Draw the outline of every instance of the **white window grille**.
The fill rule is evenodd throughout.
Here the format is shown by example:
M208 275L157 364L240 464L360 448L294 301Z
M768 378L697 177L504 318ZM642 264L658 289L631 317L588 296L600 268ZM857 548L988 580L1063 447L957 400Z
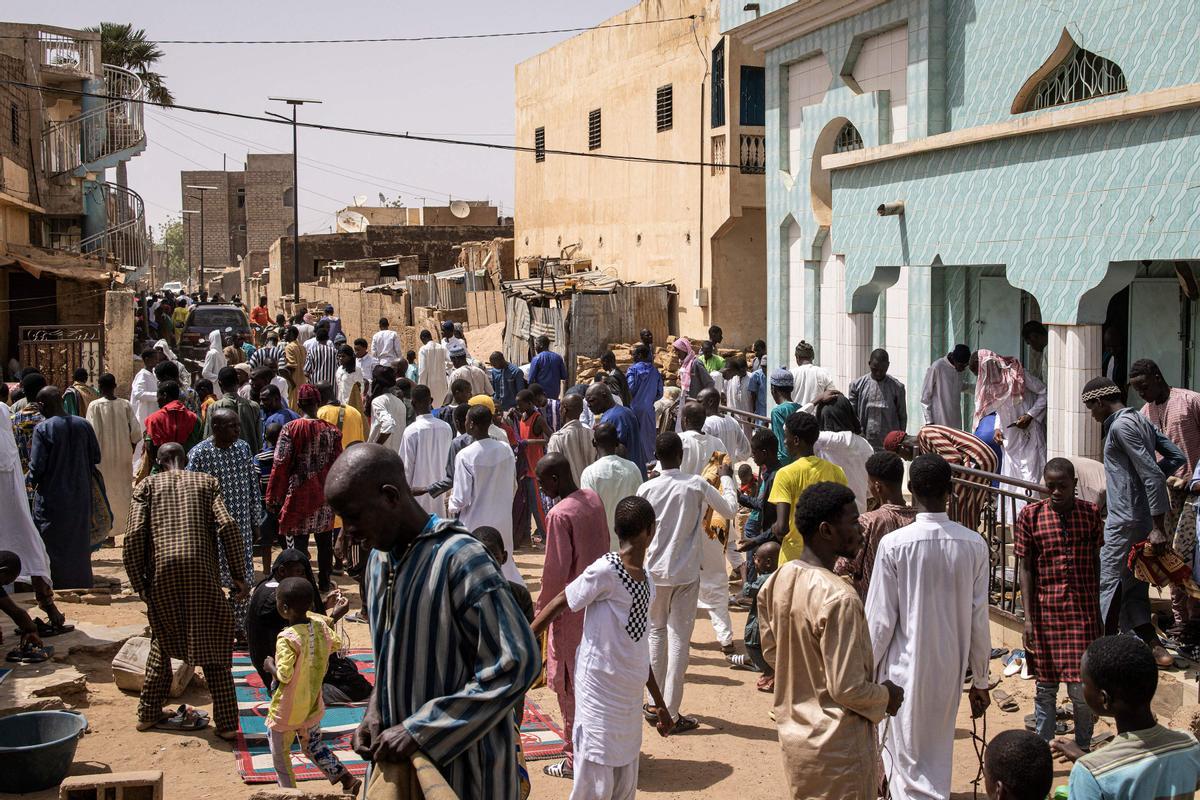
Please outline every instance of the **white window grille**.
M1117 64L1090 51L1075 47L1063 63L1049 75L1036 85L1025 111L1031 111L1074 103L1093 98L1127 91L1127 84L1123 72Z

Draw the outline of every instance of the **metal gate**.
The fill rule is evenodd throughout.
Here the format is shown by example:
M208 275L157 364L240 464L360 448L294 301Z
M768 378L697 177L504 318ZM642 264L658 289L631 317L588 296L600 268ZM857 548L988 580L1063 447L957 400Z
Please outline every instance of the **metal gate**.
M103 350L104 324L20 326L18 331L19 359L22 367L35 367L43 373L50 385L65 388L71 384L73 371L81 367L87 368L92 382L103 372Z

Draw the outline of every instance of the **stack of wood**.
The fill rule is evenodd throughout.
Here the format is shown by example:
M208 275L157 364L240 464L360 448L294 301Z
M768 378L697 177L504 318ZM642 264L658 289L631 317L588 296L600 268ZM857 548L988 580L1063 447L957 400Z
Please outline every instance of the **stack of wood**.
M663 373L665 385L678 385L679 353L672 345L676 337L669 335L666 345L654 348L654 365ZM576 356L576 382L581 383L590 383L601 369L600 359L583 356ZM622 371L626 371L633 362L632 352L638 342L631 343L609 343L608 347L614 354L617 365Z

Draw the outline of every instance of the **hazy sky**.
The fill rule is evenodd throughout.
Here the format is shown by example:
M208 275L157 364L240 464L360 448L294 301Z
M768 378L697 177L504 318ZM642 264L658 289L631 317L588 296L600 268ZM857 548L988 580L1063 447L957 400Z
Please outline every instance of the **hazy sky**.
M512 144L514 65L568 37L560 34L495 39L413 43L293 45L162 45L165 55L158 65L178 103L261 115L266 109L288 114L288 106L267 102L267 96L293 96L322 99L323 105L302 107L301 119L372 129L440 134ZM81 28L104 21L127 22L146 29L151 39L294 39L408 36L551 29L594 25L632 4L635 0L592 0L554 4L534 0L402 2L339 2L303 0L207 0L201 3L155 0L109 0L105 3L56 0L45 4L10 4L0 15L4 20ZM505 215L513 214L513 153L507 152L300 130L301 232L326 232L333 223L333 213L361 194L376 204L380 192L409 204L444 203L449 197L498 201ZM291 128L147 106L148 149L129 163L129 183L146 201L149 221L156 226L181 208L179 171L222 168L222 153L233 170L239 168L247 152L291 152Z

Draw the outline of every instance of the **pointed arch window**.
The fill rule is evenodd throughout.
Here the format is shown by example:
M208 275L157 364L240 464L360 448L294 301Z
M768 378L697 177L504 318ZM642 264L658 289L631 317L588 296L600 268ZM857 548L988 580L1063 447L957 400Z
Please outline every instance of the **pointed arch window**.
M1126 79L1120 67L1112 61L1078 46L1065 29L1051 58L1022 86L1012 110L1014 114L1050 108L1128 91Z
M839 131L834 144L833 152L838 153L850 152L863 149L864 143L859 132L851 122L846 122Z

